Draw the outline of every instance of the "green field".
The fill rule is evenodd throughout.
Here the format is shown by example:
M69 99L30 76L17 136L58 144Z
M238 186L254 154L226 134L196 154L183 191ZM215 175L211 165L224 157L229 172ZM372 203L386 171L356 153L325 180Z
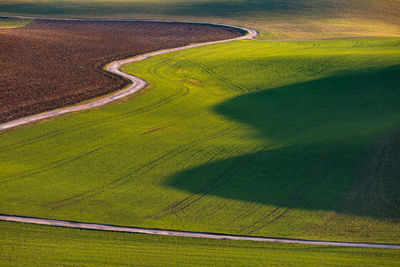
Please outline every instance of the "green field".
M126 70L151 82L151 89L117 105L11 131L0 136L0 209L2 213L113 224L186 230L327 240L400 243L399 176L400 92L398 87L400 74L400 39L357 39L339 41L287 42L240 41L203 47L160 56L127 66Z
M123 225L250 235L325 240L400 243L400 124L400 38L364 38L362 39L297 42L243 41L209 46L160 56L127 66L124 70L146 79L152 86L135 96L100 109L74 114L0 133L0 213ZM359 249L170 237L81 230L0 222L0 265L18 266L61 265L86 266L90 265L193 266L337 265L388 266L400 265L400 251L383 249ZM0 4L0 15L89 18L166 19L226 23L254 28L260 32L259 39L293 40L358 37L400 37L400 0L245 0L219 1L203 0L2 0ZM0 28L23 27L31 21L0 18Z
M30 23L33 20L23 19L3 18L2 18L0 16L0 29L3 28L16 28L23 27Z
M0 265L5 266L99 266L122 265L147 266L262 266L270 265L311 266L329 265L334 266L352 266L356 265L369 266L396 266L400 260L400 255L397 250L340 248L330 247L260 243L256 242L217 240L154 236L68 229L51 227L0 222L0 229L2 240L0 244Z
M95 17L155 19L168 19L228 23L255 28L261 32L261 38L276 39L298 39L296 40L322 38L388 36L400 36L399 16L400 12L400 0L234 0L228 1L220 0L216 1L206 0L177 0L173 1L161 0L61 0L54 1L42 0L2 0L0 4L0 14L7 15L27 15L53 17Z

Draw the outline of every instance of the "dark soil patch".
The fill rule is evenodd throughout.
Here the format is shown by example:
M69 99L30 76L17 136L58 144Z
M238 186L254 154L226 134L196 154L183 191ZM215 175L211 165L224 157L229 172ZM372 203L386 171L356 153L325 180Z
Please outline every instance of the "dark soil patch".
M73 104L118 90L126 86L127 81L103 70L104 65L116 59L121 59L147 52L201 42L226 39L243 35L242 31L230 28L216 26L178 23L134 22L92 22L72 21L36 20L24 28L12 29L0 29L0 122L4 122L30 115Z

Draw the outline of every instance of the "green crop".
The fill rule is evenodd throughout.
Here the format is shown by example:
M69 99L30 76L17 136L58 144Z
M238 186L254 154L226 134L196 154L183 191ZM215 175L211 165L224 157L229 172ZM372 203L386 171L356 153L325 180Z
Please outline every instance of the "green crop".
M101 109L56 119L52 121L22 128L0 135L0 213L136 226L201 231L328 240L383 242L396 243L400 241L398 163L400 104L399 77L400 39L356 39L337 41L302 42L277 42L243 41L214 45L163 55L128 66L124 69L143 78L151 84L151 88L124 102Z
M19 15L45 17L103 18L160 19L212 22L219 22L256 28L260 33L260 38L275 39L294 39L298 40L324 38L355 37L400 36L399 18L400 4L399 0L322 0L233 0L227 1L221 0L217 1L205 0L177 0L173 1L159 0L61 0L54 1L41 0L2 0L0 4L0 14L7 15Z
M314 266L328 265L345 266L355 265L370 266L393 266L399 264L399 254L397 250L383 249L370 249L276 244L240 241L214 240L132 234L71 229L53 227L0 222L1 237L0 246L0 266L58 266L62 265L83 266L110 266L119 265L142 266L263 266L267 265Z
M3 28L18 28L23 27L29 24L32 20L27 19L23 19L5 18L1 18L0 16L0 29Z

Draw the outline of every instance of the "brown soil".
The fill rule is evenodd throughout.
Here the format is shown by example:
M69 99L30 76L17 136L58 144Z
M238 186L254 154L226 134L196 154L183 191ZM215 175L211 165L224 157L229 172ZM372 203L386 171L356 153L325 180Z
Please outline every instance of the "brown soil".
M112 61L156 50L182 46L187 44L232 38L244 34L240 30L224 27L179 23L133 22L92 22L72 21L36 20L24 28L14 29L0 29L0 122L4 122L76 103L115 91L125 86L128 82L121 78L106 72L102 69L104 65Z

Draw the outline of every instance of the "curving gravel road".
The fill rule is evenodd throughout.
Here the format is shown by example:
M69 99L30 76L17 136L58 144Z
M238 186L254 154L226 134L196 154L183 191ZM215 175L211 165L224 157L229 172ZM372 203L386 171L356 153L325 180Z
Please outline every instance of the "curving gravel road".
M128 227L112 225L89 223L49 219L8 215L0 215L0 220L4 221L17 222L64 227L84 229L123 232L160 235L204 238L217 239L240 240L245 241L270 242L300 244L313 245L332 246L347 247L370 248L400 249L400 245L390 244L364 243L341 242L329 241L319 241L281 238L260 237L236 235L219 234L215 233L192 232L171 230L156 229L146 228Z
M111 102L121 99L141 90L146 87L147 83L138 77L121 71L120 67L125 64L140 61L152 57L163 54L207 45L228 42L237 40L252 39L257 35L257 31L243 27L212 23L200 23L186 22L184 23L203 24L229 27L243 30L247 32L247 34L239 37L230 39L200 43L185 46L176 48L168 49L152 52L129 58L112 62L105 67L106 70L110 72L121 76L131 81L131 85L124 89L116 92L111 95L86 103L58 109L26 117L0 124L0 131L26 124L72 112L80 111L102 106ZM113 21L105 19L103 20L69 19L53 19L56 20L66 20L89 21ZM152 22L178 22L176 21L145 20ZM13 16L16 18L35 19L32 17L27 17ZM145 21L143 20L121 20L124 21Z

